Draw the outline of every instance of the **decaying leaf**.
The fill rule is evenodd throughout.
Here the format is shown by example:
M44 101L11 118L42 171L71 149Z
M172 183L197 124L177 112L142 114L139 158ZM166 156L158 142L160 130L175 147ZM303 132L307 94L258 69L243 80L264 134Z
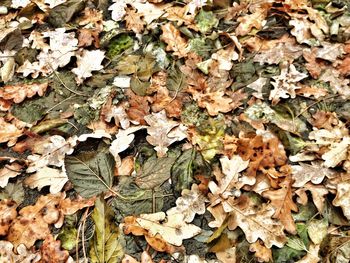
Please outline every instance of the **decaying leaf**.
M174 26L170 23L167 24L163 25L162 28L163 33L161 37L161 40L168 44L167 45L167 51L174 51L174 55L178 56L179 57L185 57L188 51L186 50L187 44L186 40L180 35L180 31Z
M271 259L272 261L272 254L271 250L267 248L258 241L250 245L249 249L251 252L255 252L255 257L257 258L258 262L270 262Z
M62 250L61 247L61 243L59 240L55 240L52 235L48 235L45 239L42 246L40 248L41 258L41 262L66 262L69 256L69 252L66 250Z
M16 209L17 205L14 201L7 199L0 201L0 236L6 236L8 232L8 230L12 221L17 217L17 213Z

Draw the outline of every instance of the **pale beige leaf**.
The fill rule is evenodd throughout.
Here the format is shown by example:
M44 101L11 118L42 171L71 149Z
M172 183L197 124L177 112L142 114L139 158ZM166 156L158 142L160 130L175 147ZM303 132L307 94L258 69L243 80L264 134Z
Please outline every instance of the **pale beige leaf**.
M181 197L179 197L176 201L176 205L177 206L170 209L166 212L168 216L169 215L180 213L184 215L184 221L188 223L192 222L195 216L195 214L200 214L198 215L204 214L206 210L205 207L205 202L208 201L206 197L202 194L198 188L198 185L194 184L192 184L191 190L187 189L182 190Z
M160 234L164 240L173 245L177 246L181 246L184 239L188 239L193 237L201 232L201 228L194 225L188 224L184 222L184 215L180 214L175 214L167 216L162 212L151 214L141 214L136 220L139 225L143 228L149 231L149 233L153 236Z
M166 154L170 145L177 141L181 141L187 137L187 128L182 124L171 119L167 118L165 110L145 116L144 118L148 125L147 130L148 135L146 138L147 142L154 146L157 153L158 157L162 157L166 156Z
M38 262L41 258L39 253L37 252L33 252L29 250L22 244L17 247L16 251L14 251L14 247L12 243L8 241L6 241L0 240L0 248L1 262L4 263L33 263Z
M337 184L337 193L335 198L333 201L333 205L336 206L340 206L342 209L345 216L350 220L350 183L349 181L345 181Z
M10 178L13 178L22 173L21 172L22 167L20 164L16 163L13 163L9 165L5 165L4 167L0 169L0 187L3 188L7 185Z
M48 186L50 186L50 193L55 194L61 191L64 186L67 181L68 183L68 178L67 174L63 171L56 169L48 167L43 167L33 174L25 179L24 183L31 188L38 188L40 191L43 187Z
M237 206L232 206L233 210L232 214L229 220L229 229L233 230L237 226L241 228L244 233L246 238L249 243L253 243L260 239L262 240L267 248L270 248L274 245L280 248L283 247L286 242L286 237L283 231L284 229L283 225L276 220L271 218L275 213L275 209L270 205L263 204L258 208L251 206L246 207L248 208L241 208Z
M320 184L326 176L331 176L335 174L335 171L332 170L323 166L321 162L312 162L312 165L307 164L303 163L299 163L299 165L293 165L291 166L292 170L292 177L294 180L293 187L303 187L306 183L310 181L314 184Z
M317 245L311 244L309 247L307 255L305 256L300 260L295 263L316 263L320 262L320 259L318 254L320 249L320 245Z
M320 245L323 239L327 236L328 230L328 220L326 219L317 220L313 219L314 220L309 221L307 225L307 228L308 234L312 242L316 245Z

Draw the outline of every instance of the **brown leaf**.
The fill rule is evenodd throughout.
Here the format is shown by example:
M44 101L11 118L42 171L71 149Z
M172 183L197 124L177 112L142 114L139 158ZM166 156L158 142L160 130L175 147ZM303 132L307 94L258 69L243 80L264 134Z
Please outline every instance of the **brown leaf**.
M21 174L22 165L21 165L17 163L13 163L9 165L6 165L2 168L0 170L0 187L3 188L8 184L8 180L15 177L20 174Z
M257 208L252 205L247 205L243 207L236 205L232 204L232 210L231 215L229 219L229 223L228 228L233 231L237 226L241 228L244 233L246 238L249 243L253 243L260 239L262 240L267 248L270 248L274 245L278 247L283 247L286 241L286 238L283 232L284 227L281 223L271 218L275 213L275 209L270 205L263 204Z
M45 238L45 239L42 246L40 247L41 257L42 257L40 262L43 263L65 263L67 260L69 256L69 252L66 250L62 250L61 247L61 241L59 240L55 240L51 234Z
M16 143L17 139L17 138L21 136L23 132L23 128L22 127L18 127L14 121L14 123L8 122L3 118L5 117L0 117L0 128L1 126L0 133L0 143L7 142L9 142L7 144L8 146L12 146Z
M92 45L93 43L95 48L99 48L99 33L95 30L91 29L87 29L83 28L84 29L79 29L78 34L79 32L78 39L78 46L81 47L87 47Z
M294 221L292 217L291 211L297 212L298 208L294 202L292 198L292 194L291 185L292 184L291 179L287 177L284 181L280 184L281 188L277 190L271 190L263 192L262 196L271 200L271 204L275 209L274 218L278 218L282 223L285 227L287 231L293 234L296 234L296 227Z
M6 236L8 232L11 223L17 216L17 212L16 210L17 206L16 202L6 199L0 201L0 236Z
M251 252L255 252L255 257L257 258L258 262L268 262L272 261L272 253L271 249L265 247L262 243L258 241L250 245L249 250Z
M141 19L142 15L131 9L127 9L125 17L126 27L128 30L132 30L134 33L138 34L142 32L144 28L145 24L145 22Z
M187 45L187 41L182 37L181 38L180 32L177 28L170 23L167 23L161 27L163 32L161 36L161 40L165 42L167 45L166 50L169 51L174 51L174 55L180 57L178 58L185 57L188 53L186 49Z
M48 82L42 82L44 83L40 83L24 84L23 83L12 85L7 85L3 87L0 91L0 98L13 101L14 103L18 103L22 102L26 98L30 98L37 94L40 96L44 95L48 86Z
M126 110L128 116L131 120L136 121L142 125L146 125L146 121L144 119L145 116L149 114L150 109L147 97L139 96L134 93L129 89L128 88L125 92L125 93L128 98L129 103L130 107Z
M350 74L350 56L348 56L343 59L341 63L338 67L339 68L337 68L342 75L347 76Z

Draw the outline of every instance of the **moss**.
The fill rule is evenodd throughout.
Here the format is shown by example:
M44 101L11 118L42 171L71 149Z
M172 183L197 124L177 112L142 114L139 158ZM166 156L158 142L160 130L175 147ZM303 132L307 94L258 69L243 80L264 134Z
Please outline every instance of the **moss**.
M111 42L108 47L108 51L107 53L108 57L113 58L129 48L132 47L133 43L133 39L128 35L126 34L122 34L118 36L118 37L111 41Z

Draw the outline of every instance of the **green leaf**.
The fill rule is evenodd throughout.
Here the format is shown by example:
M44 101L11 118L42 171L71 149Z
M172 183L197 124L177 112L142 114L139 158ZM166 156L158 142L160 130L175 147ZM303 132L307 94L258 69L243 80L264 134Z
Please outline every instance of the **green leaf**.
M95 207L92 213L92 218L95 224L95 233L93 237L90 242L90 252L91 262L96 263L119 263L124 255L123 246L124 241L120 235L118 226L114 223L114 214L112 210L106 203L102 197L96 200Z
M295 237L290 237L292 238L288 238L288 241L286 245L291 248L299 251L307 251L307 249L303 241L299 238Z
M176 179L172 181L177 182L175 188L178 192L184 189L190 189L193 179L193 162L196 156L196 153L194 148L187 150L183 152L175 162L171 170L171 177Z
M279 249L274 249L273 252L273 256L274 262L295 262L307 253L304 251L296 250L287 246L285 246Z
M76 228L76 227L69 226L67 227L63 227L58 236L58 239L61 240L61 244L62 248L67 249L65 250L70 250L74 248L76 244L76 241L78 232Z
M201 9L201 10L195 19L197 25L202 33L206 33L212 29L214 27L218 25L219 21L216 17L214 13L212 11L208 11L208 12Z
M170 178L171 168L175 160L175 157L170 157L160 158L152 157L147 159L137 176L136 180L136 184L142 189L152 189L162 184Z
M85 198L89 198L104 192L111 190L114 174L115 161L112 155L108 153L104 152L82 152L75 156L66 156L65 161L65 168L67 172L68 178L73 182L74 188L81 196Z

